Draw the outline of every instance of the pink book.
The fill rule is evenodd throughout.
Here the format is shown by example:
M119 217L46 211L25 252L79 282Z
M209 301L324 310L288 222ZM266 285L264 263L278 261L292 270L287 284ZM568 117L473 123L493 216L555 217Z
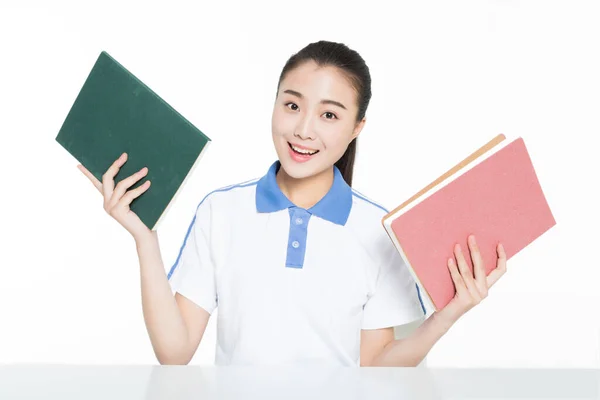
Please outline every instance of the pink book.
M455 294L455 288L447 266L447 259L453 255L454 244L459 242L471 271L473 267L469 254L467 238L470 233L475 235L488 274L497 266L496 244L501 241L509 259L527 246L556 224L539 182L523 139L519 138L510 141L500 134L383 218L382 223L391 239L403 258L429 304L436 311L448 304Z

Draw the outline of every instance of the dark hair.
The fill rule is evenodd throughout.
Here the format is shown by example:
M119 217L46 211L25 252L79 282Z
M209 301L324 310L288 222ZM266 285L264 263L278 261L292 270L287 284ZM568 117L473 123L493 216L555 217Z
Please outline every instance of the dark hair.
M358 103L358 111L356 119L357 124L363 119L366 113L371 97L371 79L369 70L363 58L355 51L349 48L345 44L326 41L320 41L311 43L289 58L282 70L278 84L277 91L279 91L279 86L287 73L303 63L311 60L315 62L320 66L333 66L339 68L344 72L357 93ZM351 186L352 182L354 163L356 155L356 138L349 145L342 157L334 164L340 171L347 184Z

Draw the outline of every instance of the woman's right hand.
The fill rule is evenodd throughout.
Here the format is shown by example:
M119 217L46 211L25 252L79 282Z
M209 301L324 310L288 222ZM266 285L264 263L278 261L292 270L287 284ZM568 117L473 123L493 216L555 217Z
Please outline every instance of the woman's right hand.
M80 171L91 181L96 188L104 196L104 210L111 216L129 232L137 242L143 238L151 236L152 232L129 207L132 201L146 191L150 186L150 180L136 188L131 190L127 190L146 175L148 171L146 166L136 173L119 182L115 188L114 178L127 159L127 154L124 153L113 163L102 177L102 183L82 165L77 166Z

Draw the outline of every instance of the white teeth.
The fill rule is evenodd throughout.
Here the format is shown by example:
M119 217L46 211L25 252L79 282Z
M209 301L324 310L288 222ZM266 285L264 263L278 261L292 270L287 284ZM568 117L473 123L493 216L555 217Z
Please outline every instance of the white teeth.
M292 149L297 152L303 154L309 155L313 155L313 154L317 153L317 150L313 151L302 149L300 149L292 145L291 144Z

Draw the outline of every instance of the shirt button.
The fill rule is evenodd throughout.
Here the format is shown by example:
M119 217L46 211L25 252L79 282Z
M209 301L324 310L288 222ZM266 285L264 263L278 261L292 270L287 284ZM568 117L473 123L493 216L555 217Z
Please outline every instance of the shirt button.
M296 224L299 225L303 223L303 219L301 218L297 218L295 221Z
M298 241L294 241L292 244L292 245L294 248L298 248L299 247L299 243Z

